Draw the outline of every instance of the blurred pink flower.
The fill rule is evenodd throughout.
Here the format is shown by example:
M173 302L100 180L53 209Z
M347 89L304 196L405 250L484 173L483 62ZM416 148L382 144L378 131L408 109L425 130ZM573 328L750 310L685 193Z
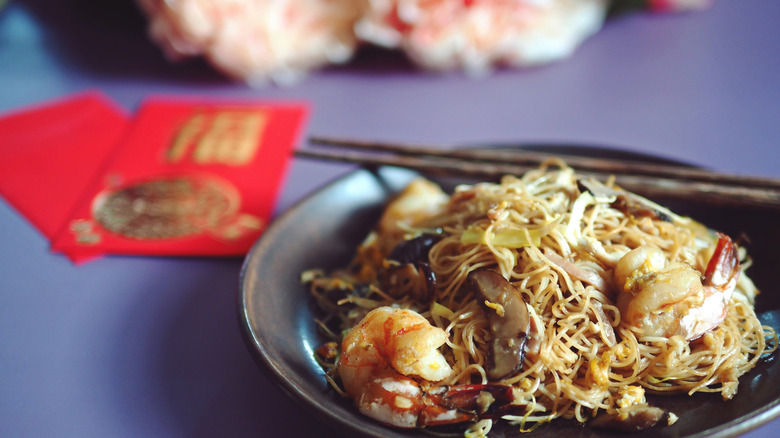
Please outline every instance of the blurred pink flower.
M282 84L294 83L310 70L329 64L347 62L358 44L352 28L360 13L359 0L137 0L148 17L150 35L170 59L201 55L226 74L254 85L260 85L270 80Z
M462 69L471 74L483 74L498 65L525 66L546 63L567 57L588 37L598 31L602 26L608 6L607 0L368 0L368 8L356 25L356 32L359 38L383 46L402 49L418 64L428 69L439 70Z

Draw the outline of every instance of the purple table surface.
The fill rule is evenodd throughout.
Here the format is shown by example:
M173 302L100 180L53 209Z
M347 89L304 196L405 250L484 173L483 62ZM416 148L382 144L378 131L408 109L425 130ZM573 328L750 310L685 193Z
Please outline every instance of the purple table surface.
M539 68L499 72L480 80L457 74L435 75L418 72L397 54L366 50L347 66L318 71L297 86L252 88L225 80L202 62L169 65L145 36L144 22L131 2L30 1L9 3L0 14L0 108L3 112L88 89L100 89L130 112L150 94L178 94L211 97L309 101L313 110L305 133L410 142L467 144L548 141L613 146L685 161L724 171L780 177L780 2L763 0L719 1L707 12L672 15L637 14L613 19L567 60ZM4 200L0 204L0 436L55 436L170 437L181 436L331 436L321 425L301 420L302 411L261 373L241 339L236 314L236 293L241 259L124 257L109 256L78 267L48 250L48 242ZM279 213L327 181L352 169L349 165L294 160L276 208ZM776 436L780 419L746 433L751 438Z

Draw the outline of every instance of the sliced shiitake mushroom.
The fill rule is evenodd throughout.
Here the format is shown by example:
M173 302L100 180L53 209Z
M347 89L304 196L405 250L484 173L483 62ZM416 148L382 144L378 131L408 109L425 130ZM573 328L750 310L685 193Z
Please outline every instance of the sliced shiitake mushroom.
M482 306L488 319L493 339L489 349L487 376L490 381L497 381L510 377L516 374L522 369L525 350L530 328L530 316L525 302L522 296L515 287L498 272L487 269L480 269L470 273L467 278L471 286L481 301Z
M432 297L436 281L436 277L428 262L429 258L428 254L433 245L441 239L440 235L427 233L414 238L400 242L387 258L393 264L381 270L378 274L378 281L383 291L394 298L399 298L410 296L418 302L428 302Z
M434 244L441 240L441 235L429 233L425 233L412 239L402 241L396 245L387 259L396 261L400 264L414 263L423 262L427 263L429 260L429 253Z

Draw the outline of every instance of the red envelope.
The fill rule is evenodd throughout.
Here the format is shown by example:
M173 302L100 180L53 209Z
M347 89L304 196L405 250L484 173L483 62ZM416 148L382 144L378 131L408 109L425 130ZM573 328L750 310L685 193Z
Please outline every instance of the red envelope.
M87 190L86 195L54 241L52 248L71 254L89 255L96 252L118 254L194 256L224 256L245 254L267 225L293 148L308 111L303 103L183 101L170 98L151 98L143 104L98 181Z
M103 166L114 150L114 146L127 125L127 115L99 92L87 92L82 94L53 101L8 114L0 119L0 193L17 211L23 215L45 236L50 240L58 234L71 215L76 204L90 185L98 170Z

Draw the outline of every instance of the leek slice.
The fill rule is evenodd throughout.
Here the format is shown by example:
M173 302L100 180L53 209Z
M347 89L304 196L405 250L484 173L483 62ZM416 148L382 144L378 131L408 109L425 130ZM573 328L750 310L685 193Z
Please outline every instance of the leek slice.
M542 237L548 234L561 222L562 216L558 216L557 218L541 227L532 229L526 228L506 228L489 232L477 226L469 226L461 235L461 243L466 244L479 244L488 245L488 243L498 247L515 248L527 247L533 245L537 246L540 245Z

